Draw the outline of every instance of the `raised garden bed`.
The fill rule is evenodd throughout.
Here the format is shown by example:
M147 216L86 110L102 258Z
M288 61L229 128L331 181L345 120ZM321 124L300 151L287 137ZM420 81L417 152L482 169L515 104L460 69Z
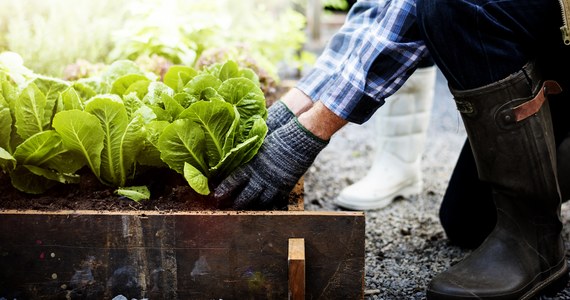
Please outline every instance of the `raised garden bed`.
M365 221L363 212L319 212L303 211L302 187L301 182L293 192L287 209L263 211L199 210L145 209L130 200L110 199L118 203L124 201L130 204L131 209L91 210L51 210L45 198L38 209L0 209L0 298L13 299L111 299L118 295L139 299L284 299L291 295L293 300L301 294L307 299L362 299L364 283L364 237ZM301 238L304 242L304 273L291 284L289 243L291 238ZM291 294L298 286L303 290ZM38 200L26 195L30 201ZM7 189L0 191L6 195Z
M187 66L172 66L161 81L148 77L131 61L116 61L101 76L84 81L69 82L39 76L23 87L4 76L0 78L0 132L0 299L112 299L120 294L130 299L244 299L363 298L364 258L364 213L303 212L303 191L300 183L289 198L258 211L233 211L230 203L218 203L209 196L215 184L253 157L262 144L267 131L265 120L267 103L254 72L230 61L198 71Z

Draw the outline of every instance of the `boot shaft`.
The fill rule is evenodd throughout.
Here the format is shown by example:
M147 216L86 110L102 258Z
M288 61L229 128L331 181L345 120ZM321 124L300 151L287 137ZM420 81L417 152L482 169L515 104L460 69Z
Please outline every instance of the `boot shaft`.
M556 169L556 150L548 102L544 103L537 112L520 121L516 121L511 110L525 103L544 92L543 85L537 70L533 64L527 64L524 69L498 82L474 90L462 91L452 91L463 120L474 154L480 179L491 183L496 190L514 197L559 199Z
M536 246L539 253L556 260L562 250L560 210L561 199L557 179L556 149L549 107L545 98L549 92L558 92L559 86L550 82L545 85L533 64L527 64L524 69L501 81L475 90L458 92L452 91L455 97L463 119L476 162L480 179L491 184L493 191L493 198L497 211L497 224L493 234L501 234L512 235L525 243ZM522 108L532 107L537 112L520 114L513 111ZM543 105L535 104L543 100Z
M492 185L494 203L497 209L497 224L484 242L465 259L434 278L428 288L428 299L530 299L550 284L566 282L567 269L564 244L561 235L562 223L560 219L560 198L557 180L555 145L548 102L542 103L548 93L548 87L555 88L554 82L547 82L545 92L543 82L533 64L528 64L522 70L503 80L477 89L465 91L452 91L464 122L477 167L480 179Z

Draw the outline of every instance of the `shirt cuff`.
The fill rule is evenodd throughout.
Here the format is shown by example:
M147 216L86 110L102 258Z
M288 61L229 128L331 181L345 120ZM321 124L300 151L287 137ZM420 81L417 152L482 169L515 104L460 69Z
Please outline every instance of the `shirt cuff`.
M311 98L313 102L320 101L336 115L350 122L360 124L365 123L384 102L384 99L375 99L367 95L360 89L354 86L352 83L345 79L339 74L329 74L319 69L315 68L302 78L297 84L297 88Z

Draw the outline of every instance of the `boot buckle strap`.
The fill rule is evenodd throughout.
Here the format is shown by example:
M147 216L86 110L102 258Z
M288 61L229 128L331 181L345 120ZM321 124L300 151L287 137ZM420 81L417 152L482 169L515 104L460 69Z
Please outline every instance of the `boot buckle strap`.
M502 117L504 122L510 123L514 123L519 122L537 113L540 109L546 100L549 95L553 95L561 93L562 89L559 84L555 81L551 80L545 80L540 90L536 96L532 99L523 103L504 112Z
M469 115L474 113L475 111L475 110L472 103L468 101L460 101L456 99L455 101L457 109L460 113Z

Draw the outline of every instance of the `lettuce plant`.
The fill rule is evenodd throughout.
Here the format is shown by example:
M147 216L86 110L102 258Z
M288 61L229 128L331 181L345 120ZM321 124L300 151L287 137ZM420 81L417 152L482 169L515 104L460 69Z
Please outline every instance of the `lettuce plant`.
M6 74L0 74L0 169L9 174L13 186L23 192L38 194L44 192L58 182L65 183L78 183L78 176L73 174L83 166L79 159L64 146L60 136L51 126L51 120L58 109L62 107L60 94L69 88L66 83L55 79L43 78L36 78L20 90Z
M144 137L143 120L140 115L129 118L125 107L121 100L110 96L102 96L92 99L87 104L84 111L78 110L63 111L57 114L53 121L53 126L60 135L65 147L81 155L91 170L103 183L113 186L124 187L128 180L134 173L136 156L141 148Z
M58 112L53 119L53 127L60 136L65 147L82 158L85 164L102 183L117 187L125 187L128 180L135 176L136 159L143 146L146 136L144 115L135 111L143 105L130 100L131 96L129 88L135 86L131 83L140 81L146 83L141 90L145 90L151 80L145 76L132 62L124 61L119 61L109 67L102 77L96 80L101 81L95 85L98 91L92 90L86 94L96 94L83 102L78 93L73 93L73 86L68 97L62 97L62 99L70 98L68 102L73 103L73 99L79 98L78 103L84 103L84 105L70 105L71 109ZM132 91L134 98L138 91ZM125 93L129 93L128 97L123 97ZM88 85L84 90L90 90Z
M235 62L229 61L224 64L215 65L199 73L190 68L174 67L165 75L165 82L174 93L173 97L160 96L160 99L181 99L172 116L173 122L165 127L158 140L158 149L161 154L161 159L173 169L182 174L194 190L201 194L209 194L209 179L217 180L226 176L236 168L250 160L257 152L263 141L267 131L265 120L267 113L264 96L256 81L256 75L248 69L240 69ZM168 101L163 101L166 109Z
M77 171L85 166L104 184L118 188L117 193L135 200L149 198L146 187L128 187L130 179L135 178L137 165L170 168L183 175L191 187L201 194L209 194L209 181L223 178L236 168L251 159L257 152L267 132L265 99L254 71L240 67L233 61L211 66L199 72L187 66L174 66L165 74L164 81L158 81L156 76L143 73L132 61L116 61L101 76L70 82L37 76L19 89L7 76L0 77L0 168L9 174L15 187L27 193L42 193L56 183L78 183Z

